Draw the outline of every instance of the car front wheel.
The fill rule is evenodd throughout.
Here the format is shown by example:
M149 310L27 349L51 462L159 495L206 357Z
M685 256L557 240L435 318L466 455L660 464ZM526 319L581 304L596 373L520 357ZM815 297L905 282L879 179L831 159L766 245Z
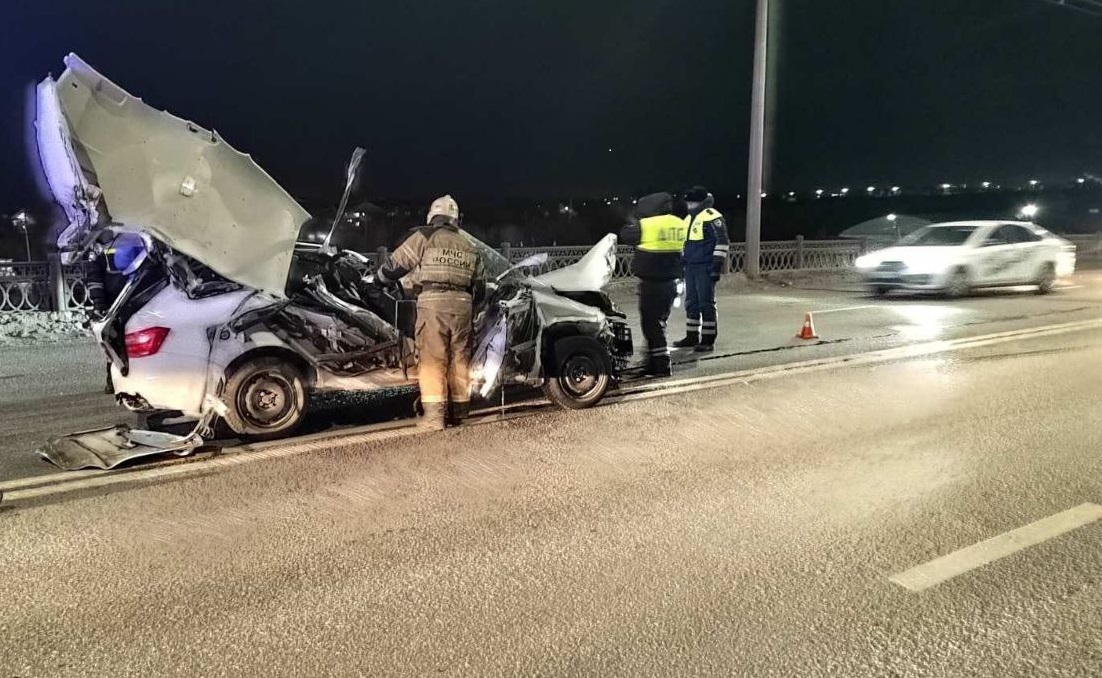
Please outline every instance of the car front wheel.
M1043 265L1039 273L1035 284L1037 285L1037 293L1042 295L1049 294L1053 289L1056 278L1056 270L1055 265L1050 262Z
M971 291L971 286L966 269L958 268L950 272L944 291L944 295L948 298L960 298L968 295Z
M226 423L235 433L248 440L268 440L286 436L300 425L306 409L307 395L305 380L299 368L285 360L270 356L251 359L236 369L227 381L224 398L228 411L225 417Z
M612 378L608 353L600 343L590 337L568 337L556 342L552 361L547 367L543 390L546 397L554 403L566 409L584 409L596 405L603 397L611 384Z

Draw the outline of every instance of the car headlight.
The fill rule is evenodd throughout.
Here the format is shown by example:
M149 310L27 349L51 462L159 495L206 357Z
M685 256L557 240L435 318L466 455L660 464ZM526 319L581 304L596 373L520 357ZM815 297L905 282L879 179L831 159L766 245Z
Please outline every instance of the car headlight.
M855 260L855 264L858 269L865 270L875 268L879 263L876 258L871 255L862 255Z

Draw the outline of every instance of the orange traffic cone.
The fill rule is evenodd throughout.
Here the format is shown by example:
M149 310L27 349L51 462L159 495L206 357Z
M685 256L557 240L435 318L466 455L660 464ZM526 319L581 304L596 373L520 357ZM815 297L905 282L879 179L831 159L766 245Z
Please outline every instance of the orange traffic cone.
M819 338L814 328L812 313L808 311L805 315L804 325L796 336L801 339L808 340L817 339Z

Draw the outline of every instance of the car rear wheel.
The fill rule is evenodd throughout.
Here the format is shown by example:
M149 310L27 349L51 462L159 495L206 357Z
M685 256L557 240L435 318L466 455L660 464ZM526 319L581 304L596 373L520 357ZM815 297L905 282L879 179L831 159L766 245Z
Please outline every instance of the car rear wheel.
M967 271L963 268L958 268L950 273L944 291L944 295L948 298L960 298L968 295L971 291L971 286Z
M224 399L228 408L225 418L227 424L237 435L250 440L268 440L286 436L300 425L306 409L307 395L305 380L299 368L286 360L271 356L257 358L244 363L234 371L227 382Z
M869 289L873 297L882 298L888 295L890 291L890 287L884 286L879 285L877 286L873 286Z
M1037 293L1042 295L1049 294L1053 289L1056 278L1056 269L1054 263L1048 262L1042 266L1035 283L1037 286Z
M554 403L566 409L584 409L596 405L603 397L611 384L612 378L610 366L611 362L606 349L597 341L588 337L570 337L559 340L554 347L553 362L545 367L547 372L543 388L544 395Z

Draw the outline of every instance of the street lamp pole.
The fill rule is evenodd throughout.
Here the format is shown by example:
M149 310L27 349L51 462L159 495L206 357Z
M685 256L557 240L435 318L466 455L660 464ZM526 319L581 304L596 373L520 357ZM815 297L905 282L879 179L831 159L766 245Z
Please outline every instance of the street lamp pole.
M750 137L749 154L746 233L746 275L752 278L760 276L760 248L763 178L766 93L769 0L757 0Z
M31 251L29 239L28 218L25 211L21 211L15 215L14 220L24 235L26 254L26 261L31 261Z

